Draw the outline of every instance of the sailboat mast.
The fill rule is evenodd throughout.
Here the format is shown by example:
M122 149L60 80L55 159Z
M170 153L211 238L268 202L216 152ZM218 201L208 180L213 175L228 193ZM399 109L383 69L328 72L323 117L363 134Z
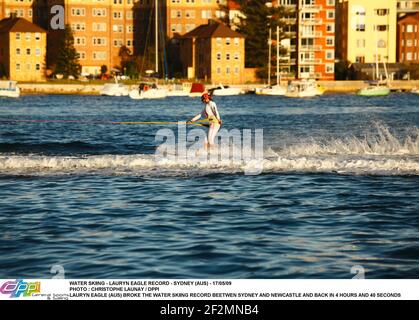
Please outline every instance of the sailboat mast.
M269 31L269 37L268 42L269 48L268 52L269 50L268 69L268 85L272 84L271 83L271 54L272 48L271 50L272 44L272 29L270 26Z
M279 26L277 26L276 33L276 71L277 85L279 85L279 52Z
M158 0L156 0L155 3L155 65L157 75L159 71L158 54L159 47L158 40Z
M375 25L375 30L376 42L375 47L376 55L375 59L376 65L376 80L379 81L379 69L378 52L378 25Z

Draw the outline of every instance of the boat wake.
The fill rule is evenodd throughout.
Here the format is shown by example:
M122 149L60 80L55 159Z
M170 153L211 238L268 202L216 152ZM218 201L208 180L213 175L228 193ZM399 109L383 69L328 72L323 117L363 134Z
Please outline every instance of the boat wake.
M262 157L255 157L251 149L243 153L241 157L226 157L227 150L223 150L223 155L219 157L191 158L180 158L175 155L168 157L150 154L122 155L56 156L4 154L0 156L0 175L7 175L99 174L146 176L182 176L220 174L285 173L328 173L366 175L419 175L419 130L415 128L409 130L409 134L403 139L398 139L385 127L380 127L378 131L374 134L367 135L362 139L354 137L345 139L333 139L326 142L313 141L280 148L270 147L265 149Z

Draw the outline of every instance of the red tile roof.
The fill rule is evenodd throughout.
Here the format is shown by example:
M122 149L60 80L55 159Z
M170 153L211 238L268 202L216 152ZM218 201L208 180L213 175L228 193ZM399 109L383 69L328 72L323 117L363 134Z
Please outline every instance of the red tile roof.
M46 33L46 30L22 18L8 18L0 21L0 33L19 32L33 32Z
M234 31L225 25L221 23L215 21L211 21L207 24L199 26L183 36L185 38L195 38L193 37L202 38L213 38L217 37L224 38L230 37L232 38L236 37L240 38L244 38L244 36L238 32Z

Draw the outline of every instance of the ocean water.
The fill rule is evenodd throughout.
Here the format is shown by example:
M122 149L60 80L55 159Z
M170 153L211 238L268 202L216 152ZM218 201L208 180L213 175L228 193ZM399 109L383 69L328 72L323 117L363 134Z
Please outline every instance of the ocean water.
M118 98L86 96L24 96L18 100L0 99L0 278L52 278L51 267L57 265L64 267L66 278L352 278L351 267L358 265L364 268L366 278L419 278L419 96L412 94L393 94L382 98L366 98L353 95L327 95L311 99L293 100L279 97L245 96L215 98L227 130L263 129L263 156L247 163L235 160L209 163L201 160L167 159L155 158L155 152L161 143L155 136L162 129L173 129L177 135L177 127L172 125L118 125L112 123L123 121L183 121L201 111L201 101L182 97L152 101L134 101L126 97ZM245 168L264 168L260 175L247 175ZM189 127L187 132L201 128Z

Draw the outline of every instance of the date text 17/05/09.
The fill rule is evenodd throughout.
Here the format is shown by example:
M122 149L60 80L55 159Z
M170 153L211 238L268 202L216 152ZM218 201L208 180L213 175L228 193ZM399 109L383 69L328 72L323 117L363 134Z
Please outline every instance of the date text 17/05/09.
M204 308L192 307L172 306L169 305L161 307L160 314L163 315L185 315L191 318L194 312L205 315L252 315L259 314L258 305L241 305L237 304L227 305L204 305Z

